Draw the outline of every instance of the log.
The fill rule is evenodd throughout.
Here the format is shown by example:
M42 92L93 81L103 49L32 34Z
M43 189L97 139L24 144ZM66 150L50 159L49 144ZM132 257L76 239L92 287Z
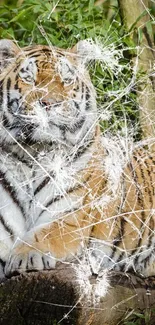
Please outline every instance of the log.
M155 58L155 51L153 35L150 31L151 27L151 21L150 17L152 17L149 13L149 0L118 0L120 12L120 14L122 21L126 28L127 33L129 33L130 37L139 48L136 59L134 56L133 61L132 59L134 68L138 73L142 74L140 79L137 85L137 100L139 105L140 121L141 128L142 132L142 136L144 139L153 138L153 144L151 148L154 152L155 148L155 116L154 112L155 90L154 66Z
M155 307L155 278L142 279L134 275L117 272L113 272L103 276L108 278L109 286L107 293L103 296L94 298L95 291L100 282L97 276L89 276L87 279L85 270L83 274L83 282L81 282L82 277L79 278L77 270L78 266L66 265L60 263L54 270L48 271L25 273L21 275L12 277L0 285L0 324L5 325L55 325L59 324L66 325L116 325L122 319L132 310L137 311L142 311ZM155 324L155 316L153 316L149 324ZM105 285L103 280L102 285Z

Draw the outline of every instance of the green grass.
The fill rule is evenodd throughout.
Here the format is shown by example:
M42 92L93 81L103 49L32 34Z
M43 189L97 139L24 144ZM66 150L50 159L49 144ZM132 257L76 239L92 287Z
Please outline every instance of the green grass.
M154 309L150 310L151 309L146 309L144 313L140 312L131 312L130 314L123 323L119 324L122 325L154 325L155 321L155 311Z
M123 55L118 61L121 71L113 73L110 67L106 68L102 65L98 63L95 64L91 63L90 70L91 75L97 94L98 105L100 109L107 108L110 113L110 117L108 120L102 119L102 131L109 130L123 135L127 127L131 128L135 138L139 139L141 135L139 125L139 115L136 100L136 88L133 84L127 92L124 91L131 81L133 76L132 66L130 63L131 59L136 53L134 44L130 36L125 31L120 19L118 4L117 0L105 0L102 5L97 5L95 0L28 0L3 0L3 4L0 7L0 38L10 38L16 40L21 47L30 44L51 44L59 47L66 48L71 47L76 44L79 40L88 38L99 39L105 48L114 44L116 49L123 51ZM151 24L155 23L151 20L148 25L148 33L151 32ZM151 15L154 15L154 5L152 4Z
M122 92L130 82L132 78L132 69L130 63L130 58L134 51L134 45L131 41L130 37L126 35L120 19L117 1L113 0L112 5L108 8L108 1L105 1L104 5L96 6L93 0L70 0L51 1L46 0L42 1L38 0L24 0L21 6L17 6L17 1L5 1L5 5L0 6L0 38L9 38L17 40L21 47L30 44L50 44L64 48L71 47L77 43L81 39L91 38L95 41L96 37L104 47L108 47L114 44L115 48L119 50L123 50L123 56L118 60L119 68L121 67L121 71L114 74L110 67L107 68L99 63L91 63L90 70L93 82L97 92L98 106L102 109L108 107L108 111L111 113L109 121L103 120L101 124L103 131L110 129L110 131L123 133L127 126L134 126L134 128L138 126L138 112L137 108L135 90L133 89L125 94ZM135 135L138 135L139 129L135 128ZM118 96L117 92L121 90L123 95Z

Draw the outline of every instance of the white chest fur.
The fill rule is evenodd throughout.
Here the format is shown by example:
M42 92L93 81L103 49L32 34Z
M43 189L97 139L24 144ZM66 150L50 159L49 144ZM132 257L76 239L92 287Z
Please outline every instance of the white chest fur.
M25 214L26 224L26 230L34 226L50 222L62 216L65 212L72 211L72 209L78 209L82 204L82 199L72 194L72 189L79 185L76 177L77 173L85 168L92 155L92 150L90 146L84 153L74 160L74 152L72 155L60 148L49 151L45 150L40 151L34 160L29 159L25 159L26 155L21 158L20 155L9 154L2 151L0 157L0 168L5 177L6 181L11 185L14 192L14 196L22 207ZM6 203L6 209L11 212L14 209L14 215L17 215L16 211L18 210L11 197L11 193L5 193L7 192L6 188L3 188L4 197L1 203L1 209ZM17 229L22 227L22 232L25 227L23 219L21 216L21 210L19 213L16 223L21 224ZM11 214L8 219L13 219ZM5 199L8 195L7 201Z

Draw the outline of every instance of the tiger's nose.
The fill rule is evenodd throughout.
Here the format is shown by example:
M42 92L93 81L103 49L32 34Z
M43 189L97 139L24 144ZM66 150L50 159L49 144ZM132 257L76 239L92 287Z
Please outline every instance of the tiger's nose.
M40 100L40 103L42 107L46 109L46 111L49 111L50 109L51 103L52 105L51 101L44 100Z

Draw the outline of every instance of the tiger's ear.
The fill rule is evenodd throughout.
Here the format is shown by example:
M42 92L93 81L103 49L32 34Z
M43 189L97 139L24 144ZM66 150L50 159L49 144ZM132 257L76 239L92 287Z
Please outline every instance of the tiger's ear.
M13 59L19 51L19 49L16 44L12 41L11 40L3 39L4 40L0 40L0 73L2 73L5 68L11 63Z
M94 41L90 39L85 39L87 40L82 40L77 43L71 50L71 53L73 53L77 54L77 58L81 63L86 64L92 61L102 60L102 56L101 49Z
M87 40L81 40L70 50L73 52L78 54L79 55L84 56L88 55L88 46L90 49L90 42Z

